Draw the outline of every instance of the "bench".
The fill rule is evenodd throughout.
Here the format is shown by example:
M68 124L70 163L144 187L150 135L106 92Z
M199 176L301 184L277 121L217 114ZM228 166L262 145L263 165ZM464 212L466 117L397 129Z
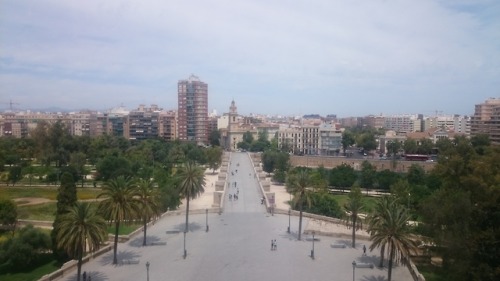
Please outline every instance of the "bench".
M374 267L373 263L356 263L356 268L369 268L373 269Z
M122 264L138 264L141 262L137 259L123 259L122 262Z
M331 248L346 248L346 245L343 243L332 243L331 246Z

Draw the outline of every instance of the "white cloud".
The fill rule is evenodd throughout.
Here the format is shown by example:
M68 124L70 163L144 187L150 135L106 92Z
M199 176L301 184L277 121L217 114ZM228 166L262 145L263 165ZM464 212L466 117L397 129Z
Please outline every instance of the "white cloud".
M498 95L498 77L500 66L500 20L490 15L500 12L500 6L493 1L472 2L463 0L458 4L452 1L397 1L393 0L315 1L306 3L301 1L187 1L39 1L33 2L5 1L0 4L0 35L2 39L0 61L0 81L26 97L32 94L22 81L41 84L41 90L72 93L71 87L79 86L78 93L94 100L93 93L110 93L109 102L122 92L128 93L122 99L135 103L139 94L147 104L162 100L157 96L176 97L176 81L196 72L210 86L210 104L223 113L232 98L254 96L238 106L242 112L287 113L315 112L348 115L372 113L373 104L382 110L400 112L416 110L409 104L395 110L389 102L375 98L396 99L420 96L422 100L446 101L458 95L462 106L436 105L463 111L450 113L468 113L473 110L473 103L482 102L471 96L487 97ZM347 106L327 108L329 104L337 104L344 96L353 96L370 104L358 103L353 109ZM272 105L284 100L288 105L276 108ZM479 83L482 91L479 95L474 89ZM306 104L300 96L310 98ZM261 102L264 98L273 102Z

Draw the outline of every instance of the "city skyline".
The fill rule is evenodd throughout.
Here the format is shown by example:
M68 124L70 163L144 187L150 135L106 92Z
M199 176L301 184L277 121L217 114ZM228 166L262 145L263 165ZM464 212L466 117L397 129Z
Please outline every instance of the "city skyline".
M233 98L237 103L241 114L295 115L314 114L335 114L340 117L373 115L416 114L433 115L437 111L447 114L473 115L475 105L491 97L500 97L500 40L498 31L500 24L500 4L494 0L392 1L316 1L312 3L255 1L184 1L180 2L160 1L93 1L77 2L45 1L27 2L6 0L0 4L0 34L2 50L0 54L0 108L7 109L11 100L20 109L57 107L72 110L88 109L103 110L122 105L131 110L141 104L156 104L166 109L175 109L177 105L177 82L193 74L209 85L208 111L227 112Z

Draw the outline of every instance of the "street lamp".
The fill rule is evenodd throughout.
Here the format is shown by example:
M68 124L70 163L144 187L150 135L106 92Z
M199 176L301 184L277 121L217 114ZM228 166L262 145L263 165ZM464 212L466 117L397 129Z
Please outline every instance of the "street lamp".
M184 232L184 249L183 258L185 259L187 255L186 246L186 229Z
M150 265L149 261L147 262L146 262L147 276L147 281L149 281L149 269Z
M206 210L206 232L210 231L209 230L208 221L208 207Z
M410 199L411 195L412 194L408 193L408 212L410 209Z
M354 261L352 262L353 270L353 281L355 281L355 275L356 261Z
M290 220L291 210L289 207L288 214L289 220L289 224L287 232L290 233Z
M315 237L315 233L313 230L312 235L312 247L311 254L311 258L314 259L314 245Z

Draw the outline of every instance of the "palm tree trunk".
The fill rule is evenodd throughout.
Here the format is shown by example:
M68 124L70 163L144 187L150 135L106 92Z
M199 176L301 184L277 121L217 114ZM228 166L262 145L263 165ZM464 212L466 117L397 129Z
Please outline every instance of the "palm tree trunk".
M385 248L385 245L383 245L381 246L381 250L380 257L381 255L379 266L380 267L382 268L384 265Z
M143 246L146 246L147 242L146 244L147 230L147 222L148 224L147 214L144 214L143 221L143 230L144 234L143 241Z
M186 234L188 231L188 224L189 208L189 196L187 196L186 210L186 214L185 229Z
M394 244L393 246L391 242L388 246L389 246L389 252L388 275L388 281L391 281L392 273L392 269L394 254Z
M82 252L78 253L78 259L77 268L78 268L76 272L76 281L80 281L80 277L82 274L82 258L83 254L81 253Z
M352 213L352 248L355 248L355 229L356 231L355 226L356 226L357 214Z
M302 224L303 211L302 202L300 202L299 205L299 227L298 236L298 240L301 240Z
M114 250L113 264L117 264L117 250L118 240L119 230L120 222L118 219L115 223L115 232L114 243L113 252Z

